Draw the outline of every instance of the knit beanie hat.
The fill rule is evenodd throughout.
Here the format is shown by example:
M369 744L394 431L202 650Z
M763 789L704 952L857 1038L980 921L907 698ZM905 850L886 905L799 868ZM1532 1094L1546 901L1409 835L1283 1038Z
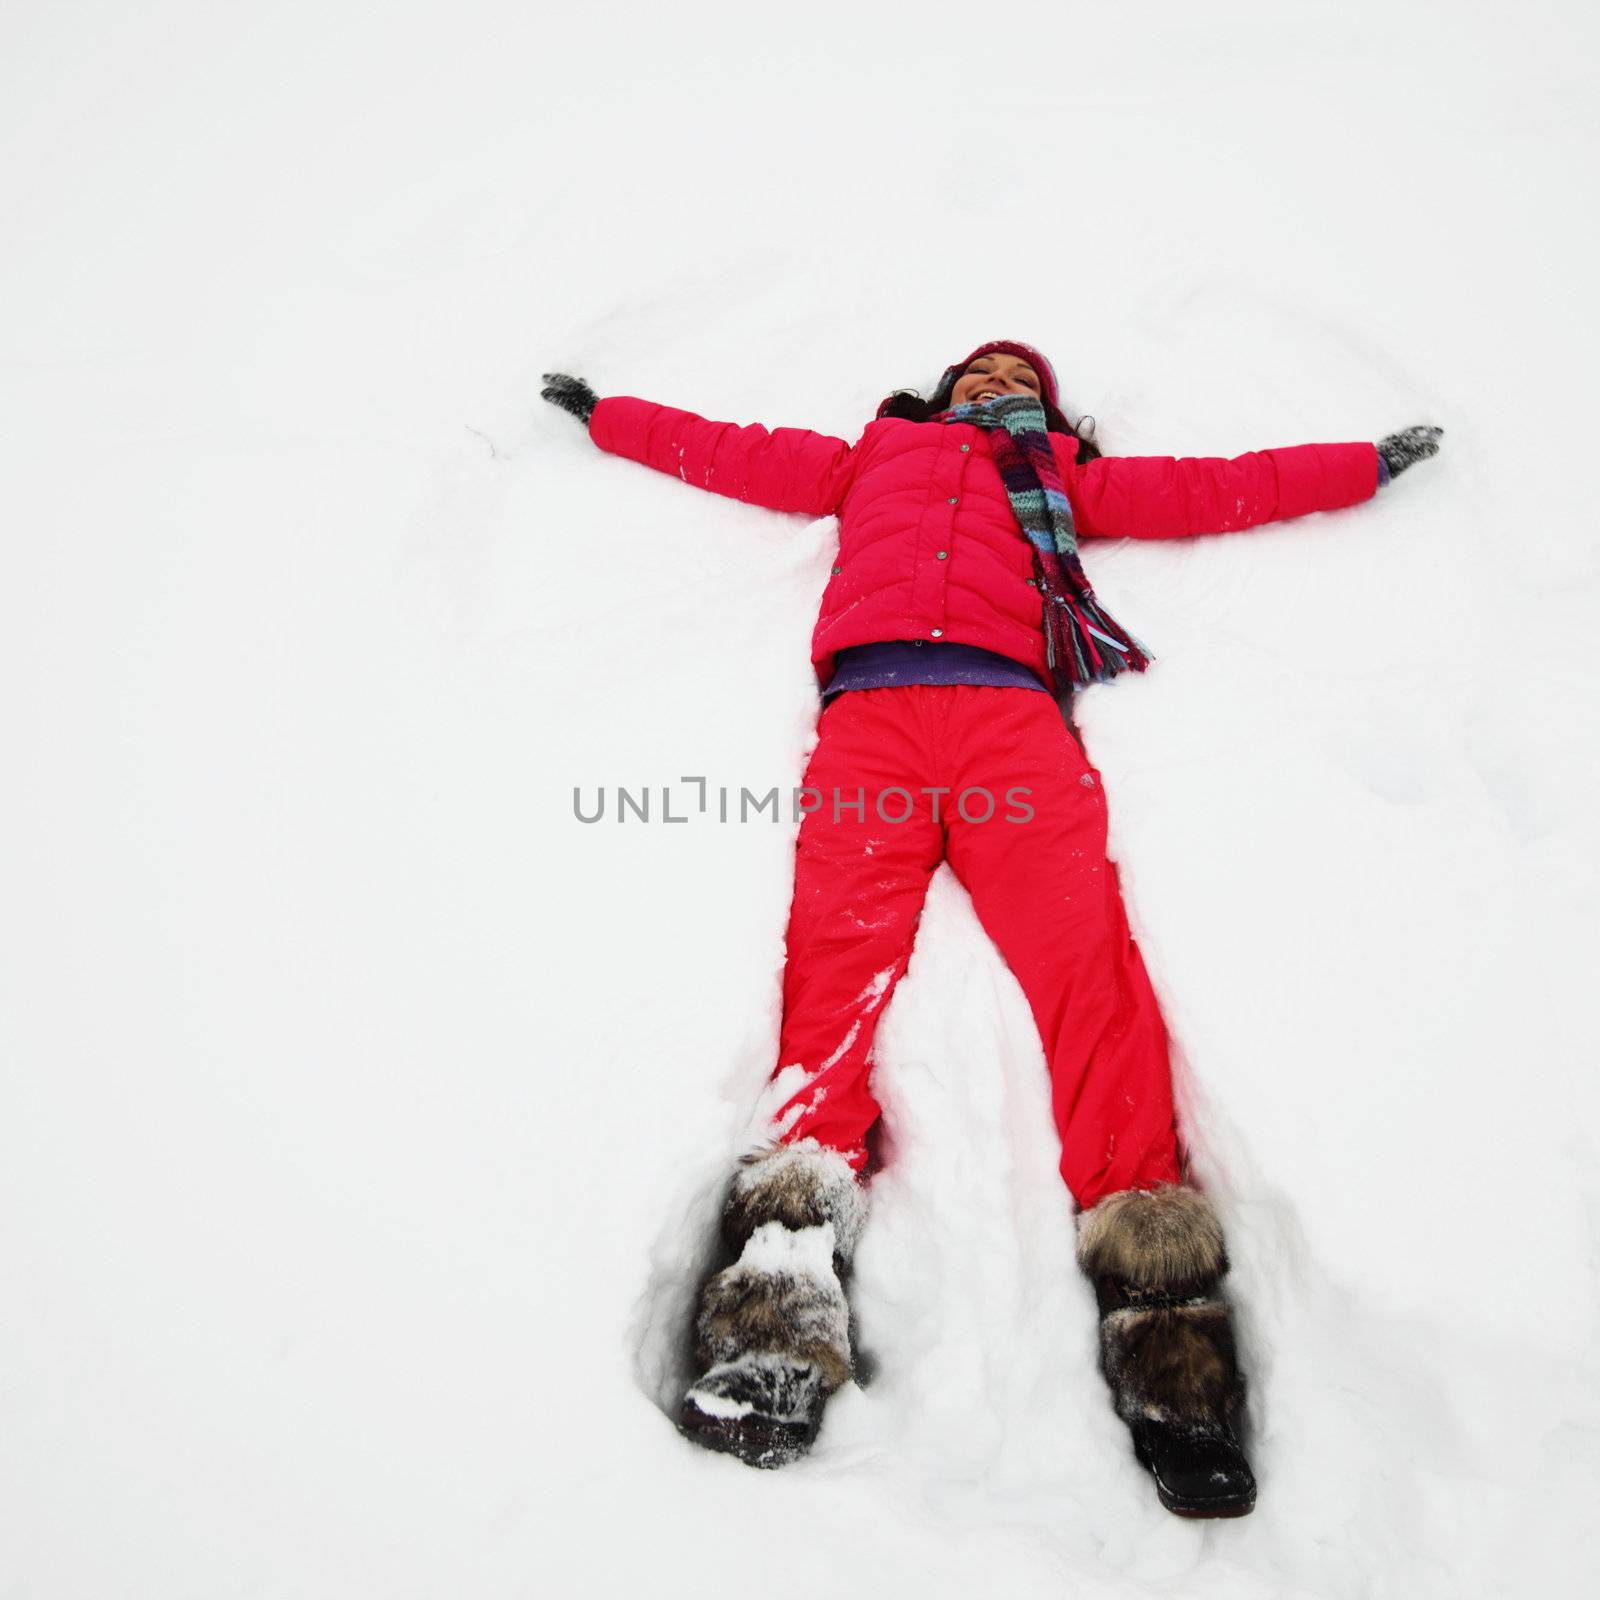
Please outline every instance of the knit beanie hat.
M1044 401L1050 406L1060 409L1059 391L1054 369L1042 352L1025 343L1008 340L997 340L981 345L963 360L945 371L940 383L940 393L947 393L969 365L983 355L994 353L1005 353L1026 361L1033 367L1041 382Z
M931 398L931 403L941 408L948 405L955 383L969 365L982 355L994 353L1010 354L1029 363L1040 379L1043 399L1051 426L1065 429L1067 425L1060 415L1059 387L1054 369L1042 352L1022 341L998 340L982 344L961 361L945 369ZM894 398L890 396L880 405L877 415L881 418Z

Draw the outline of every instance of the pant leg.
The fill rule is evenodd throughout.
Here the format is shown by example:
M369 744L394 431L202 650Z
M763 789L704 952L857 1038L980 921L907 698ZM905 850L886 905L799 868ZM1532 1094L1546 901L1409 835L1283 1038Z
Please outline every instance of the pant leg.
M867 1160L865 1137L880 1113L869 1084L870 1052L876 1025L907 965L930 876L942 858L942 839L930 799L918 790L935 782L930 775L924 688L907 686L844 693L823 711L817 743L803 781L822 801L802 818L797 842L794 896L787 930L781 1037L773 1084L785 1098L774 1115L774 1128L785 1143L809 1137L843 1153L858 1172Z
M1180 1171L1166 1030L1139 951L1129 931L1115 866L1106 856L1107 812L1100 779L1049 696L1023 689L963 688L952 707L944 753L955 793L948 799L947 852L952 868L968 890L979 918L1017 978L1034 1012L1051 1072L1053 1111L1062 1142L1061 1175L1085 1209L1113 1191L1179 1181ZM961 815L960 790L968 785L992 792L996 809L989 821L977 821L985 806L975 797ZM1007 806L1006 791L1014 787L1030 791L1019 806ZM1023 804L1033 809L1026 821L1007 821Z

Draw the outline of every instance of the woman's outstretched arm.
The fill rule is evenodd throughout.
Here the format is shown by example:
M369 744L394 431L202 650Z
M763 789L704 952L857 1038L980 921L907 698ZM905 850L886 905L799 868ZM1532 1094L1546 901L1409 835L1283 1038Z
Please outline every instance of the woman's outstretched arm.
M745 426L709 420L689 412L626 396L600 398L581 380L561 374L546 374L542 396L586 422L592 439L601 448L669 474L699 488L780 511L825 515L838 510L854 465L851 445L842 440L803 429Z
M1232 458L1105 457L1069 472L1067 485L1079 533L1093 536L1162 538L1238 530L1319 511L1336 509L1365 501L1398 471L1437 452L1442 429L1425 426L1406 429L1379 442L1300 445L1249 453Z

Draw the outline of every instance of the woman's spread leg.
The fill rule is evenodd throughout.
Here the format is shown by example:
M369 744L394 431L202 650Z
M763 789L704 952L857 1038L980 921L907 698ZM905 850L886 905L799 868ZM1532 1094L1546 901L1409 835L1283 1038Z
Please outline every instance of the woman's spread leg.
M1052 1078L1052 1105L1062 1144L1061 1174L1084 1208L1115 1191L1178 1180L1179 1166L1166 1031L1140 954L1129 932L1115 866L1106 856L1106 809L1099 775L1067 729L1051 696L1022 689L963 688L948 720L945 760L956 790L948 799L948 860L972 897L974 908L1029 1000L1042 1038ZM985 817L986 803L976 790L993 796L994 813Z
M843 1153L858 1172L866 1161L866 1136L880 1112L869 1086L869 1059L875 1028L908 962L929 879L942 857L942 839L925 786L931 786L925 688L909 686L845 692L827 707L805 779L808 806L797 840L794 896L788 924L781 1038L774 1084L785 1097L774 1114L774 1129L785 1142L809 1137Z

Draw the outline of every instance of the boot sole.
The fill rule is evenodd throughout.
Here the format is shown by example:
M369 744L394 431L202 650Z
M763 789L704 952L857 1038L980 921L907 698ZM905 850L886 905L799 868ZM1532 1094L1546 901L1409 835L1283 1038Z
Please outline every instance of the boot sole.
M676 1424L679 1432L700 1446L737 1457L747 1465L761 1469L777 1469L807 1454L820 1428L820 1413L802 1422L784 1422L753 1411L737 1418L714 1416L701 1410L692 1400L683 1401Z
M1244 1516L1253 1511L1256 1502L1253 1493L1248 1499L1210 1502L1186 1500L1170 1493L1156 1480L1158 1497L1165 1508L1176 1515L1190 1520L1233 1518Z
M1151 1459L1136 1438L1135 1443L1136 1460L1149 1472L1163 1507L1174 1514L1192 1520L1242 1517L1252 1512L1256 1504L1257 1492L1253 1480L1247 1494L1216 1498L1184 1497L1173 1492L1163 1483Z

